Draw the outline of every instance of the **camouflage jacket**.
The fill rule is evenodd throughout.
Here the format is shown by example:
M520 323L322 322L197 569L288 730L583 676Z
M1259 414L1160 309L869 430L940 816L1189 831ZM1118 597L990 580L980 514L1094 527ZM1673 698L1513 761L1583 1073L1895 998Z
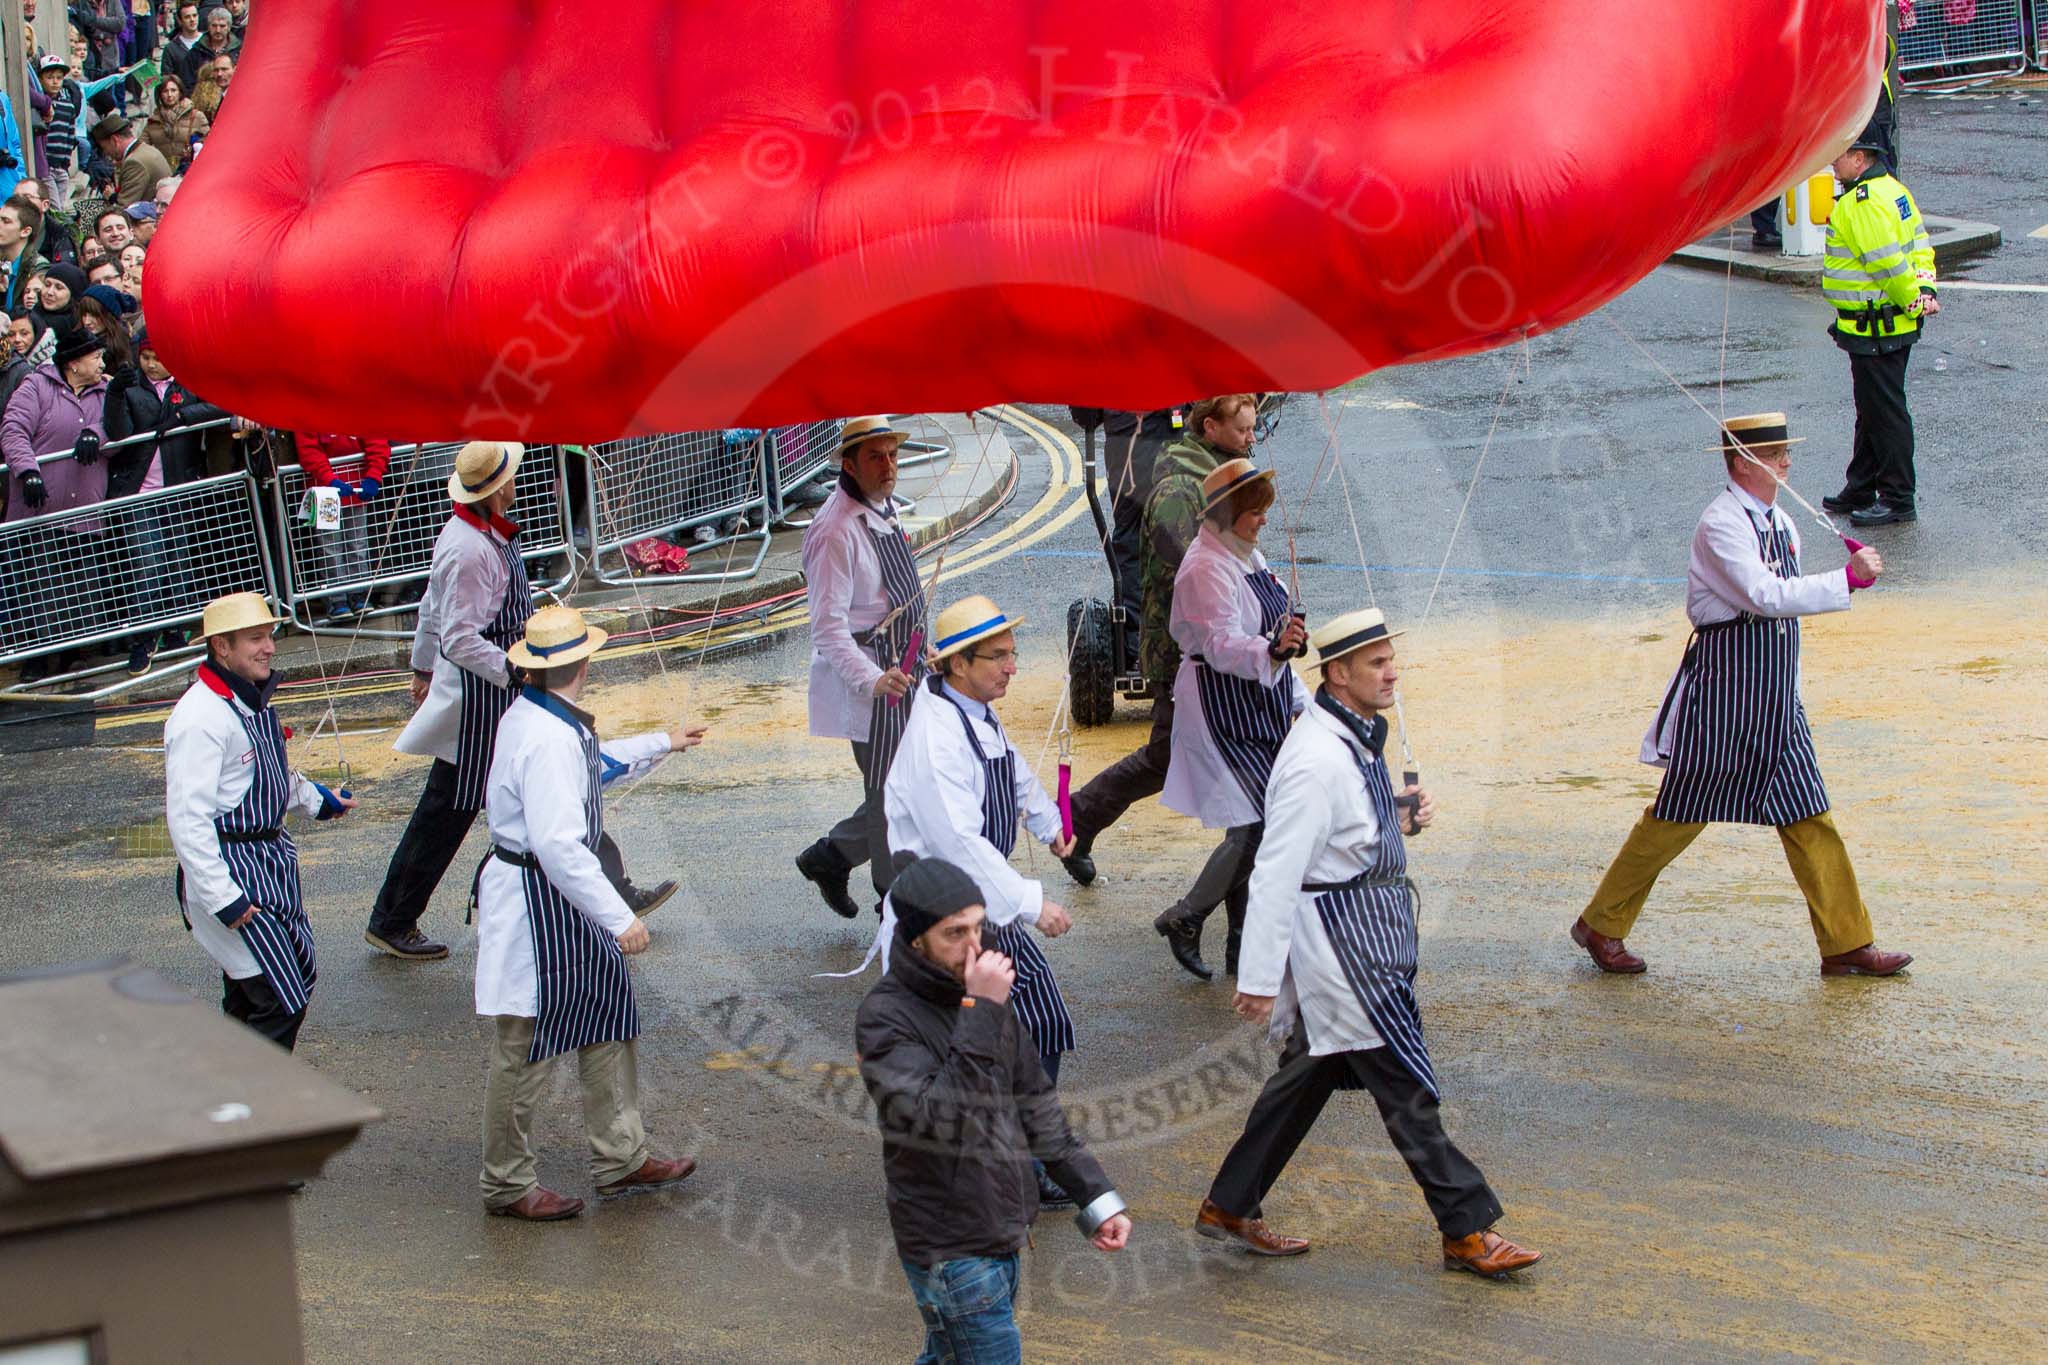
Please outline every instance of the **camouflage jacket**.
M1146 502L1142 525L1141 578L1143 597L1139 664L1145 677L1154 683L1170 688L1182 658L1169 630L1174 580L1183 557L1199 530L1203 503L1202 480L1223 461L1217 450L1190 434L1163 449L1155 460L1155 484Z

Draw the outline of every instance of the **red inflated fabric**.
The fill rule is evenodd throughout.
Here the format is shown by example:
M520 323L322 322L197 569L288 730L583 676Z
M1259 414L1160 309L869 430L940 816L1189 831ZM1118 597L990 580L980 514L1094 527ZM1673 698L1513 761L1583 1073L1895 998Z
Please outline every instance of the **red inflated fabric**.
M152 338L183 380L213 401L281 426L589 441L639 431L773 424L864 411L959 410L1010 399L1146 408L1225 390L1326 388L1386 364L1477 350L1568 322L1615 296L1685 242L1751 208L1840 150L1871 113L1883 40L1880 7L1865 0L1725 0L1660 6L1631 0L1352 0L1344 4L1054 3L564 3L560 0L297 0L265 9L217 124L152 248L145 297Z

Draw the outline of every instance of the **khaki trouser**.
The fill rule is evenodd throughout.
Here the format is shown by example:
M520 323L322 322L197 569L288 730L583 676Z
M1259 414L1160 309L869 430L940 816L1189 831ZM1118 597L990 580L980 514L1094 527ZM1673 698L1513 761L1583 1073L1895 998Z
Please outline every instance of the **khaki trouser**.
M480 1182L487 1206L500 1207L517 1201L538 1185L536 1162L529 1142L533 1111L559 1056L536 1063L527 1061L537 1025L531 1017L496 1016L496 1033L487 1085ZM635 1042L596 1043L576 1051L593 1178L600 1185L621 1179L639 1169L649 1154L639 1106Z
M1849 856L1828 811L1777 829L1787 861L1807 901L1813 931L1823 957L1850 951L1873 943L1874 935ZM1585 923L1596 932L1617 939L1627 937L1660 873L1699 835L1705 823L1664 821L1649 811L1638 821L1583 912Z

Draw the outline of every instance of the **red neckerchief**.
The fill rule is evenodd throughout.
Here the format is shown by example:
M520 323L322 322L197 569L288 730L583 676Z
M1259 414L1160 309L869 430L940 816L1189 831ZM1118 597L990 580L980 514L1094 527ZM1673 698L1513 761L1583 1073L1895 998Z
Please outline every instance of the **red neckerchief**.
M453 505L453 515L480 531L493 530L509 542L519 535L520 529L516 524L494 513L481 515L469 505L457 503Z
M231 704L237 699L237 690L213 668L210 661L200 663L196 671L197 680L218 696ZM258 704L250 709L259 712L268 707L271 693L275 690L275 674L264 689L256 689ZM281 727L284 738L289 741L293 736L292 727ZM245 705L249 705L251 700L247 695L238 697Z

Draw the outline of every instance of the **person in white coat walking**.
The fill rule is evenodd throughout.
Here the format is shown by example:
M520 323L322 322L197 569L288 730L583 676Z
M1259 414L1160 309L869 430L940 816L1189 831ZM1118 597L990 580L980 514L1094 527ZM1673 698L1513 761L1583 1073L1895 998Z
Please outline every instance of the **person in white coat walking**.
M1010 1003L1052 1081L1058 1083L1062 1056L1075 1047L1074 1023L1049 964L1027 930L1034 927L1047 938L1062 936L1072 925L1066 909L1046 896L1042 882L1026 877L1009 863L1021 826L1063 858L1074 845L1062 832L1058 808L1007 735L991 705L1004 696L1018 666L1015 630L1024 620L1006 616L989 598L975 595L954 604L938 615L930 662L934 671L918 689L884 793L891 848L921 858L942 858L966 873L982 890L993 947L1015 963L1016 980ZM1047 1207L1072 1207L1063 1191L1041 1179L1041 1200ZM882 941L892 927L886 909Z
M607 768L640 769L703 740L704 727L688 725L601 745L592 715L579 706L591 659L608 637L571 607L554 605L534 614L507 655L526 677L500 723L487 786L487 816L493 849L477 879L476 1011L494 1022L495 1036L487 1084L481 1186L489 1213L531 1221L553 1221L577 1215L584 1203L540 1186L530 1140L532 1114L559 1054L576 1053L593 1176L601 1199L677 1184L693 1172L694 1158L666 1159L651 1154L639 1109L636 1042L640 1020L625 957L647 948L649 932L604 874L597 852L603 829L602 779Z
M336 792L292 770L286 754L287 731L269 704L278 679L272 670L277 620L260 594L241 592L212 601L201 618L208 654L193 683L173 709L165 730L166 824L178 860L177 896L187 929L223 972L223 1011L291 1051L305 1018L317 974L315 945L303 903L296 846L283 824L289 810L331 820L357 804L346 791Z
M1256 545L1275 496L1271 473L1240 457L1222 463L1204 479L1204 520L1175 577L1170 629L1184 656L1172 690L1177 702L1163 803L1227 833L1186 894L1153 922L1180 966L1206 981L1214 975L1199 953L1203 923L1220 902L1230 924L1225 969L1235 975L1247 887L1264 827L1265 790L1273 759L1309 696L1289 663L1305 650L1306 624Z
M1823 976L1893 976L1913 961L1909 954L1879 949L1849 854L1833 821L1799 687L1801 616L1849 609L1852 592L1874 586L1884 568L1877 550L1857 546L1842 569L1802 573L1798 529L1774 504L1779 485L1792 463L1788 418L1775 412L1726 419L1719 444L1729 482L1703 512L1693 537L1685 607L1695 630L1641 750L1642 761L1666 769L1656 800L1637 822L1569 935L1605 973L1640 974L1647 964L1624 943L1660 874L1712 821L1773 826L1808 908Z
M848 741L864 784L858 807L797 856L796 867L835 912L849 919L860 913L847 888L852 871L867 862L877 897L887 892L893 870L881 793L910 712L909 693L924 676L923 650L912 647L927 635L927 604L911 548L893 503L898 450L908 434L882 416L851 418L841 430L839 482L804 533L802 553L812 640L808 701L810 735Z
M367 943L392 956L412 962L446 958L447 945L425 935L418 926L431 897L457 855L483 804L498 723L513 701L518 681L506 655L533 615L532 594L515 524L509 520L525 448L515 442L473 441L460 450L447 486L452 512L437 540L412 648L412 698L418 709L394 745L398 752L433 758L428 780L389 863L364 934ZM607 841L600 851L607 875L639 916L649 914L676 889L673 879L640 891L627 880L618 848Z
M1430 793L1413 786L1396 793L1382 753L1397 680L1392 633L1378 609L1338 616L1314 634L1322 687L1274 761L1266 802L1269 827L1253 876L1235 1009L1285 1045L1278 1068L1263 1089L1197 1214L1196 1231L1270 1257L1302 1254L1310 1243L1274 1233L1264 1221L1263 1201L1334 1091L1366 1089L1439 1224L1445 1266L1499 1278L1541 1258L1490 1231L1503 1209L1479 1169L1450 1140L1440 1123L1438 1082L1425 1047L1416 995L1418 894L1407 872L1405 839L1431 826L1436 811Z

